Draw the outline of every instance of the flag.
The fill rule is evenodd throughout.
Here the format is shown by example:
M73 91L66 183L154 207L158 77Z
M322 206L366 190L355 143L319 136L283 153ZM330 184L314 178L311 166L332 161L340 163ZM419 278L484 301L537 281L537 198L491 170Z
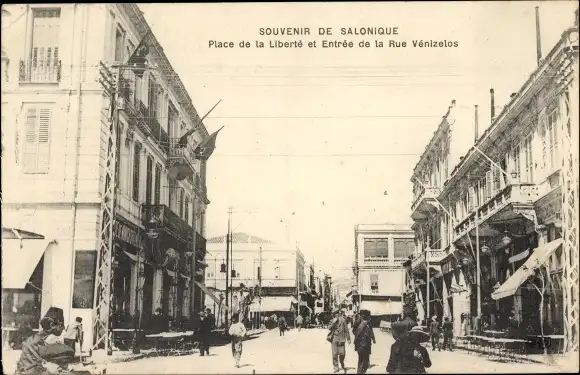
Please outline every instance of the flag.
M224 128L222 127L213 133L200 144L195 150L195 158L201 160L208 160L212 154L216 147L216 141L218 133Z
M189 130L179 139L177 147L179 148L183 148L187 146L187 138L197 130L197 128L203 121L217 106L221 101L221 99L203 116L193 128Z
M143 75L148 64L147 57L149 53L149 45L148 47L149 38L147 38L151 35L151 31L149 30L142 39L131 55L127 61L127 65L131 66L132 71L134 72L137 77L141 78Z

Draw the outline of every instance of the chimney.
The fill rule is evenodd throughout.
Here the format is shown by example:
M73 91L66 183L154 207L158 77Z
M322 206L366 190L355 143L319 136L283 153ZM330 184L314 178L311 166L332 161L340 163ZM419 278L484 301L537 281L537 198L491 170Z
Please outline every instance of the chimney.
M478 139L479 136L478 131L478 105L475 105L475 121L474 138L474 142L476 143Z
M491 103L491 122L493 122L495 117L495 106L494 93L494 89L492 88L490 89Z
M542 57L541 44L540 23L539 9L539 5L535 7L536 28L536 36L537 56L537 62L539 66L539 64Z

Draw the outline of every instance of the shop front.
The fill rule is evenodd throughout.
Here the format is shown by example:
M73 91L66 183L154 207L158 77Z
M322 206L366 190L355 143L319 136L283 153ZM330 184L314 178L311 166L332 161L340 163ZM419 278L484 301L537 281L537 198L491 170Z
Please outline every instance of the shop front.
M48 240L42 235L18 229L2 227L2 320L3 344L10 346L19 347L23 338L27 337L32 332L38 329L42 311L44 269L45 267L44 255L49 247L57 245L56 241Z

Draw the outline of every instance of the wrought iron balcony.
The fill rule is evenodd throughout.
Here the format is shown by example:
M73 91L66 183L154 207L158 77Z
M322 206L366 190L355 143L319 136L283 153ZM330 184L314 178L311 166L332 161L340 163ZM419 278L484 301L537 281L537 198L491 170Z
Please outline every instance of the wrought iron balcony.
M420 220L425 219L429 217L429 213L433 213L438 210L438 205L436 199L441 192L441 187L428 186L420 192L416 197L412 204L411 217L415 220Z
M177 180L182 180L189 176L192 176L195 172L194 166L196 162L194 156L194 148L188 143L179 143L180 138L172 138L169 142L169 149L167 163L168 169L173 169ZM199 189L199 182L196 176L194 180L194 187Z
M141 216L142 224L148 229L158 229L167 231L169 234L178 236L184 239L191 239L193 234L193 229L187 222L182 219L167 206L165 205L141 205Z
M61 79L61 61L59 60L53 61L51 60L47 61L39 60L20 60L19 65L19 82L24 83L58 83Z
M445 250L436 249L424 250L421 254L414 257L411 262L411 269L414 270L418 269L420 267L425 267L427 259L426 260L427 251L429 251L429 265L437 265L445 258L446 254Z
M475 229L477 225L494 222L508 222L518 215L522 215L533 220L535 219L534 203L540 196L540 190L537 185L528 183L514 183L506 186L485 202L480 206L473 210L460 222L454 228L454 242L462 239L466 234ZM476 224L476 211L478 219Z

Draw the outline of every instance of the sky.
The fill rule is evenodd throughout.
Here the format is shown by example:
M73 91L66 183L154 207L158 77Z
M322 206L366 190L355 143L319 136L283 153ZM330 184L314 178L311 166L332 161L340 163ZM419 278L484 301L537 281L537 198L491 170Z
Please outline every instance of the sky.
M233 206L232 224L235 231L245 232L281 243L297 244L307 259L336 278L350 277L354 253L354 225L366 223L410 223L412 170L453 99L463 106L479 105L481 115L479 123L480 133L489 125L489 88L495 88L496 107L506 105L511 93L518 91L536 65L535 5L540 6L542 52L546 55L566 28L572 26L577 2L545 2L306 3L140 4L146 18L174 68L181 78L200 114L205 114L219 99L223 101L203 122L210 133L224 126L217 139L217 148L208 163L207 182L210 203L207 213L206 238L222 235L227 231L228 206ZM407 48L320 48L323 39L340 41L351 40L357 45L361 40L407 42ZM340 36L341 27L398 27L398 36ZM260 36L259 28L310 27L312 36ZM317 48L256 48L255 41L317 41ZM412 48L412 40L458 41L458 48ZM210 40L234 43L235 48L209 48ZM318 36L318 28L332 28L333 36ZM240 41L250 41L252 48L239 48Z

